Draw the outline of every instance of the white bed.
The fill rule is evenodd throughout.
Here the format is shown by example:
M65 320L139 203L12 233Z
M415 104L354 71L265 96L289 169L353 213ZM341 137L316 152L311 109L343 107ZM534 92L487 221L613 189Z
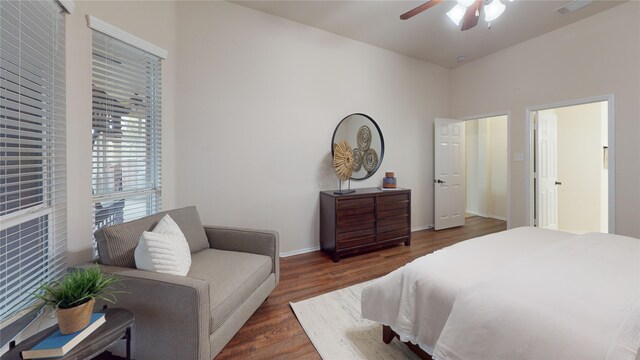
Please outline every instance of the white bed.
M538 359L542 358L581 359L636 359L640 345L640 240L626 237L606 234L574 234L536 228L518 228L458 243L423 257L371 283L362 291L362 317L390 326L404 341L415 343L438 359Z

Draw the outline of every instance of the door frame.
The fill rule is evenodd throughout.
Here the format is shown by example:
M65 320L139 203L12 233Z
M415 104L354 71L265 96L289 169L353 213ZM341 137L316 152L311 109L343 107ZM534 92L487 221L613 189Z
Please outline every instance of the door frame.
M525 156L526 181L525 190L528 195L526 200L529 226L534 226L534 211L535 197L533 185L534 179L534 175L533 168L534 164L533 159L534 143L533 139L534 129L534 124L532 120L533 113L539 111L606 101L608 102L608 174L608 233L615 233L615 164L615 109L614 94L610 94L602 95L578 99L569 100L528 107L525 110L525 118L526 124L525 129L528 133L526 137Z
M460 120L466 121L483 119L488 118L502 116L506 116L507 120L507 189L507 229L511 228L512 217L511 206L511 112L507 110L508 111L500 111L464 117L460 118ZM466 185L465 187L465 199L466 197Z

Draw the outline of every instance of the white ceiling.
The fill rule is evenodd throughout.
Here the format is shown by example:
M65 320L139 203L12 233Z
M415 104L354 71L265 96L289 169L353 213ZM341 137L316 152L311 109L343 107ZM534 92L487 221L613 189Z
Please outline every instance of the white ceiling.
M399 15L427 1L328 1L324 0L284 1L244 1L240 0L231 2L250 8L278 16L415 58L420 59L449 68L477 59L585 18L620 4L625 1L611 0L598 0L586 7L563 16L554 10L570 2L570 0L516 0L512 2L502 0L507 7L501 17L494 21L490 30L482 17L477 26L462 33L447 17L445 13L455 5L455 0L447 0L408 20L400 20ZM467 56L466 60L460 63L455 59L460 56Z

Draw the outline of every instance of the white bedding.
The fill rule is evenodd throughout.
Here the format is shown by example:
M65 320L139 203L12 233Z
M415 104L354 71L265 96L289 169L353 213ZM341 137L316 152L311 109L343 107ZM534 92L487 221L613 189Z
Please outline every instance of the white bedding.
M457 293L460 289L477 282L497 270L519 259L573 236L573 234L536 228L522 227L461 242L420 258L373 282L362 291L361 309L363 318L391 326L401 337L402 341L410 341L415 344L420 344L422 348L431 353L447 320Z
M616 235L591 233L572 237L505 267L498 273L461 291L456 298L453 308L435 348L435 357L448 360L461 359L587 359L632 360L636 358L640 344L640 240Z
M536 228L519 228L460 243L421 258L371 283L362 293L362 317L393 327L403 339L417 344L440 359L538 359L542 358L577 359L635 359L640 342L640 240L605 234L578 235Z

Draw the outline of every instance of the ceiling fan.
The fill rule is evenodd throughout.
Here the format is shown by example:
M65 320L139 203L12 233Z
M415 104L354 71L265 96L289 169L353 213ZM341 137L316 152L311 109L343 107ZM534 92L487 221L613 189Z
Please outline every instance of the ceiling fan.
M505 9L505 5L499 0L456 0L456 4L452 9L447 12L448 16L458 27L462 21L461 31L464 31L475 27L478 23L481 11L485 13L485 21L490 25L491 21L495 20L502 14ZM442 2L444 0L431 0L401 15L400 19L405 20L409 19L416 15L421 13Z

